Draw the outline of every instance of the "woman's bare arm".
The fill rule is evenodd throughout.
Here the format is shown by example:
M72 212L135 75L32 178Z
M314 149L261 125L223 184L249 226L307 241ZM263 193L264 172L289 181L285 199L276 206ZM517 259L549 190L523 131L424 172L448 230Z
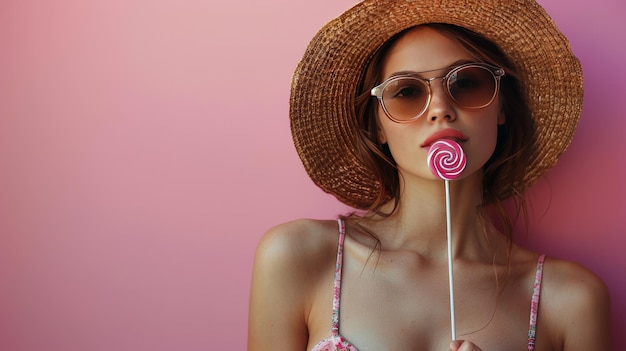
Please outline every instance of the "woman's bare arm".
M335 221L318 221L305 219L282 224L270 229L259 242L254 262L249 313L248 351L258 351L305 350L309 340L307 320L309 316L313 298L320 287L320 279L332 277L336 257L337 233ZM323 286L324 292L331 291L333 285Z
M545 272L544 277L549 279L550 289L555 293L549 298L548 305L540 306L550 309L551 319L558 323L557 329L561 336L563 351L610 351L610 299L608 290L602 280L589 270L573 262L558 261L553 267L545 267L551 270ZM542 322L541 310L538 323ZM547 278L555 275L554 279Z

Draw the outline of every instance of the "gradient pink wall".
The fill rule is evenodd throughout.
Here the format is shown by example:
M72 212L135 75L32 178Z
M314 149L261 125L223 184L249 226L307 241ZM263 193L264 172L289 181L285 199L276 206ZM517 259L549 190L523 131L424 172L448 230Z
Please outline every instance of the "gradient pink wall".
M313 186L304 172L291 143L287 114L290 76L309 39L322 24L357 1L353 0L274 0L245 2L193 0L55 1L7 0L0 2L0 349L9 351L148 350L245 350L248 290L254 247L264 231L274 224L299 217L331 218L346 208ZM620 0L541 0L571 41L584 66L586 90L584 113L577 137L556 169L532 191L534 225L528 241L531 246L552 255L577 260L602 276L612 292L615 350L621 350L617 333L626 329L626 283L623 272L626 267L626 167L624 93L626 51L623 43L626 9Z

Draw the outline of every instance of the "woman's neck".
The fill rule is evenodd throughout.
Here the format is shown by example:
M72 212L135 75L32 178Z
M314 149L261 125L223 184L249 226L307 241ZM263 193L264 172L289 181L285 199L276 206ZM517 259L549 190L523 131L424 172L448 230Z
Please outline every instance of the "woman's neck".
M424 256L429 256L433 259L445 259L447 255L446 199L444 182L424 179L406 179L398 206L391 216L370 222L373 231L378 235L383 250L410 250ZM506 243L504 237L498 233L481 209L482 197L481 178L477 176L472 176L459 180L450 182L451 225L454 257L475 260L492 260L495 252ZM391 211L394 203L390 203L383 210Z

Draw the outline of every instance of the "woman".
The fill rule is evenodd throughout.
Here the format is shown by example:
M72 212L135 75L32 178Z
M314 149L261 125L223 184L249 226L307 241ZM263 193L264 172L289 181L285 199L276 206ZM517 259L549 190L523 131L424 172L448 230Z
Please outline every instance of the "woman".
M533 1L451 1L371 1L362 2L322 28L312 41L294 75L290 111L294 143L313 182L358 211L336 221L298 220L276 226L267 232L259 244L255 260L250 305L248 350L514 350L608 350L609 310L608 292L600 279L584 267L527 250L512 241L512 222L504 201L513 198L523 212L523 192L554 164L570 141L581 111L583 73L567 42L544 11ZM448 289L445 200L443 182L431 173L426 160L430 146L440 138L458 142L467 156L467 165L458 179L451 182L452 258L454 262L455 327L458 340L451 340L450 296Z

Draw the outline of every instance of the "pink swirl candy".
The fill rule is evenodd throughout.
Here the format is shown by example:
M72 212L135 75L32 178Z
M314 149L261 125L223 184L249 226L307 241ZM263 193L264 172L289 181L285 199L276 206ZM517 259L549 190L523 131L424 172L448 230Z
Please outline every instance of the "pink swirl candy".
M464 152L460 145L454 141L446 139L441 139L433 143L430 147L427 159L428 165L432 173L436 176L444 180L453 180L460 176L466 165L466 157Z

